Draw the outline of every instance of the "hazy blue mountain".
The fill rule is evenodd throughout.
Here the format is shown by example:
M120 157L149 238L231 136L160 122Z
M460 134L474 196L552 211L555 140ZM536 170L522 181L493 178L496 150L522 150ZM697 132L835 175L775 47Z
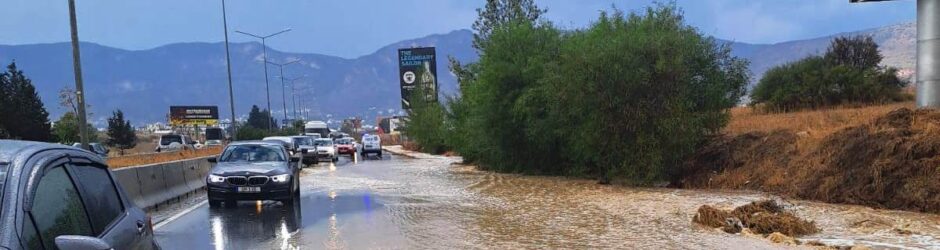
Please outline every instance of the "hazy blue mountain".
M879 44L881 52L885 57L882 64L902 69L902 74L913 74L916 57L916 22L906 23L859 31L835 34L828 36L811 39L791 41L774 44L754 44L731 42L733 54L750 60L750 68L753 74L755 82L771 67L803 58L810 55L820 55L824 53L834 37L843 36L866 35L872 36L875 42Z
M177 43L146 50L124 50L91 43L81 43L81 53L86 97L94 114L91 120L103 125L111 111L120 108L135 124L164 121L170 105L218 105L223 119L229 118L228 92L223 43ZM316 54L282 52L268 48L268 60L281 63L297 59L301 62L284 67L284 73L288 79L305 75L305 79L296 81L298 89L306 89L297 102L306 103L315 110L314 115L332 114L335 119L356 115L372 117L379 111L387 114L390 109L396 113L400 110L397 49L415 46L437 46L440 88L443 93L454 93L457 88L455 77L448 72L446 57L452 56L462 61L476 61L477 55L470 45L472 34L468 29L453 32L404 41L386 46L372 54L352 59ZM32 80L51 114L51 120L56 120L66 110L58 106L57 93L65 86L74 86L70 43L53 43L28 45L0 46L0 64L6 65L13 60ZM261 43L232 43L230 47L236 111L239 115L245 115L253 104L265 108L265 93ZM282 88L278 67L269 65L268 70L272 106L278 119L282 118ZM292 108L288 91L288 109Z
M82 43L82 56L87 98L92 107L93 118L101 126L112 110L120 107L135 124L163 121L170 105L218 105L223 118L228 118L228 97L223 43L177 43L146 50L125 50L89 43ZM298 101L305 102L320 115L331 114L336 118L359 115L371 119L380 111L386 114L400 111L398 74L397 49L420 46L437 46L440 89L447 94L455 93L457 88L455 77L449 72L446 57L453 56L463 62L475 62L478 56L471 46L472 34L468 29L403 41L380 48L375 53L352 59L316 54L282 52L268 48L269 60L281 63L297 59L302 62L284 67L288 78L307 75L298 88L309 87ZM754 82L770 67L799 59L808 55L824 53L832 36L861 34L872 35L880 45L886 64L904 69L910 75L914 67L916 30L913 22L812 39L770 44L752 44L731 42L733 54L750 60ZM6 46L0 45L0 62L4 65L15 59L18 65L34 82L55 121L65 110L57 106L57 93L64 86L74 86L69 43ZM262 49L259 43L235 43L230 45L237 114L246 115L251 105L265 106L265 92L261 59ZM277 118L282 118L281 87L277 66L269 66L272 103Z

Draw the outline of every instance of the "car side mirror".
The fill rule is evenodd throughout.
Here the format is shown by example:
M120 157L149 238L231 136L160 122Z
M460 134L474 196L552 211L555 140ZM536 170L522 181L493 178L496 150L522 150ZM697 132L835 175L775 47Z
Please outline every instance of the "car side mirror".
M211 163L216 163L218 162L217 158L213 157L212 158L208 158L207 161Z
M55 238L55 242L56 246L60 249L78 249L101 250L107 250L112 248L108 243L101 239L95 237L74 235L63 235Z
M300 162L301 158L299 157L290 157L290 161L294 163L299 162Z

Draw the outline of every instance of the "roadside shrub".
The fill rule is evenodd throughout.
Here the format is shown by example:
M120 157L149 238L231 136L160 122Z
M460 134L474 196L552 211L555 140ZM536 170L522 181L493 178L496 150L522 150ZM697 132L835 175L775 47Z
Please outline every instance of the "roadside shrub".
M843 37L834 39L824 56L812 56L769 69L751 92L751 105L760 107L768 111L778 111L785 112L808 108L817 108L849 103L876 103L902 101L909 97L902 94L902 89L907 83L897 77L897 69L878 66L882 58L877 49L877 44L869 37L857 37L847 38Z
M260 140L269 135L266 130L257 128L250 126L239 126L237 130L237 134L236 138L239 140Z
M595 177L604 182L614 180L643 185L666 179L676 168L706 137L719 131L729 120L727 109L736 104L748 80L746 61L730 56L730 50L685 24L680 11L673 5L658 5L640 13L602 13L599 20L584 30L560 31L548 22L523 18L500 20L500 25L487 29L486 40L478 41L480 62L455 69L460 79L461 97L451 99L445 113L448 132L445 139L465 160L477 162L481 167L498 171L543 174L560 174Z
M412 109L408 111L408 117L404 122L404 134L417 143L416 147L422 151L429 153L439 154L449 150L449 146L445 142L446 134L449 132L445 128L445 115L443 107L439 102L433 101L424 101L426 91L421 87L421 83L416 85L420 86L413 91L411 106Z
M680 164L708 135L716 133L728 122L728 111L744 93L744 87L748 80L746 62L730 55L730 48L718 45L713 39L705 37L684 23L681 13L673 6L662 5L655 8L648 8L645 13L625 15L618 11L610 15L602 13L600 19L588 29L570 35L562 49L559 63L551 65L551 75L547 78L554 90L556 114L561 114L559 125L568 130L558 135L567 139L575 164L594 167L590 173L604 179L618 179L637 184L647 184L667 178Z

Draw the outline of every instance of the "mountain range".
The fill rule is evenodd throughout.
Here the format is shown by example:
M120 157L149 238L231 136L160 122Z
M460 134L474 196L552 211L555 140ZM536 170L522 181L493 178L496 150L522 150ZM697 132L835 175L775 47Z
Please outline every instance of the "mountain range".
M81 52L86 98L91 106L91 122L103 127L112 110L121 109L134 124L165 122L170 105L218 105L223 119L229 118L228 92L224 43L177 43L146 50L126 50L82 41ZM299 60L296 64L284 66L284 75L288 78L305 77L297 81L298 104L310 110L313 119L338 119L358 115L369 121L379 115L400 114L397 48L436 46L439 87L443 94L457 93L456 77L448 71L447 56L465 62L477 61L478 55L472 47L472 31L458 30L443 34L437 34L387 45L370 54L355 58L347 58L311 53L293 53L267 48L268 61L282 63ZM771 44L752 44L723 40L731 46L733 55L748 59L751 63L752 83L771 67L810 55L824 53L832 37L844 35L871 35L880 46L885 57L884 64L900 68L909 75L913 73L917 26L912 22L890 26L811 39ZM58 106L58 91L64 88L74 86L70 43L0 45L0 63L6 64L12 61L31 78L50 113L50 120L56 120L66 109ZM243 120L252 105L266 108L266 97L261 43L230 43L230 50L236 111ZM269 64L268 72L272 108L276 119L283 119L282 87L279 68ZM291 109L292 104L288 90L286 106Z

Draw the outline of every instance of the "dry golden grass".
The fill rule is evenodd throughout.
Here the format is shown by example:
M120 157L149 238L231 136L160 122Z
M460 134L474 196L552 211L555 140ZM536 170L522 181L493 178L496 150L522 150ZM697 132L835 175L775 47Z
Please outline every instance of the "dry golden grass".
M145 154L123 156L107 158L107 161L111 169L115 169L132 166L137 166L157 163L166 162L217 155L221 152L222 148L220 147L213 147L199 150L187 150L172 152Z
M940 185L937 181L940 177L940 112L933 110L914 110L911 102L861 107L848 107L788 113L765 114L746 109L732 110L732 119L724 134L713 139L688 160L684 174L688 176L676 182L680 187L731 189L753 189L806 199L828 202L854 204L893 209L903 209L924 212L940 213Z
M834 132L850 126L855 126L869 122L894 110L904 107L914 109L914 101L881 105L856 107L852 106L784 113L766 113L747 107L739 107L731 110L732 119L723 131L732 136L756 131L769 132L785 129L798 133L805 132L805 135L811 138L822 138Z

